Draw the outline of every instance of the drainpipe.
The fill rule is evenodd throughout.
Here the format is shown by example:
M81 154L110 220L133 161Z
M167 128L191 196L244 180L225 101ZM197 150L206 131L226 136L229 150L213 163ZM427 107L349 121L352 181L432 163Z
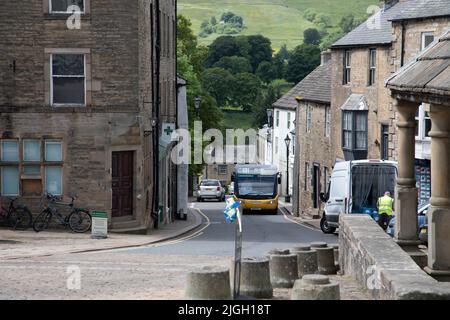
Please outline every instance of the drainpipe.
M401 47L401 67L403 67L405 62L405 47L406 37L405 32L406 30L405 23L403 20L401 23L402 32L401 30L401 42L402 40Z
M156 30L155 53L155 65L154 63L155 73L153 86L153 90L155 94L154 105L154 112L153 117L156 121L154 130L153 143L154 151L153 149L154 159L154 189L153 187L154 194L153 198L154 200L152 217L153 217L154 228L158 230L159 224L159 183L160 179L159 174L159 148L160 126L160 105L161 101L160 92L160 81L161 47L161 39L160 16L160 4L159 0L155 0L155 14L156 18L155 20Z

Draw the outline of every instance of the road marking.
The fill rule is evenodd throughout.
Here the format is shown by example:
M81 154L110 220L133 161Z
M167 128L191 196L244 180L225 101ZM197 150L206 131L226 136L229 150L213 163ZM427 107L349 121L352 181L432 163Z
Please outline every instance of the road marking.
M289 221L298 225L300 225L306 228L314 231L318 232L321 230L317 230L317 229L300 222L296 221L292 219L288 218L288 217L283 211L283 215L285 219Z

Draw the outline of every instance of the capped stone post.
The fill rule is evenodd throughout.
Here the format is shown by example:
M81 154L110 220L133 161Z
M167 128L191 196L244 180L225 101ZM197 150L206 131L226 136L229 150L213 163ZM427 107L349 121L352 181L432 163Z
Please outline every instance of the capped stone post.
M295 282L294 287L291 293L291 300L340 300L340 288L339 283L330 280L327 276L321 275L305 275L302 279Z
M262 299L268 299L273 297L273 288L270 279L270 275L269 258L264 258L255 257L253 258L244 258L241 263L240 288L240 295L247 296ZM234 261L232 261L232 275L234 272Z
M273 288L292 288L295 282L298 278L298 271L297 254L289 254L287 255L270 255L269 261L270 271L270 277Z
M190 300L232 300L230 281L230 272L228 268L220 267L212 267L208 266L189 273L187 277L185 292L186 298Z

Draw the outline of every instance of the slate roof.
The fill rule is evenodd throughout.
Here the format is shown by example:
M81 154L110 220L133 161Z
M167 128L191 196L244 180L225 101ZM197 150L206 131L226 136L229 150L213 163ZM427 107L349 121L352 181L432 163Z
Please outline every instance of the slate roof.
M407 3L399 3L386 10L382 10L375 14L366 21L332 45L331 48L350 46L389 44L392 42L392 22L390 21L394 16L398 16L402 9ZM416 0L409 0L414 1Z
M418 19L445 16L450 16L450 0L409 0L406 6L402 9L400 14L396 15L392 18L393 21L398 20Z
M272 105L275 108L292 109L296 109L298 104L295 98L300 95L304 101L317 102L317 103L330 104L331 102L331 75L332 71L330 61L318 67L300 82L292 89Z
M360 94L352 94L347 100L341 108L341 110L352 111L366 111L368 110L368 106L365 98L364 95Z
M434 44L420 54L416 60L405 66L387 80L387 86L394 90L407 92L424 93L444 95L450 95L450 30Z
M408 1L398 3L388 9L380 11L332 45L331 48L362 46L377 45L389 45L392 41L392 21L427 18L443 16L450 16L450 0L406 0Z

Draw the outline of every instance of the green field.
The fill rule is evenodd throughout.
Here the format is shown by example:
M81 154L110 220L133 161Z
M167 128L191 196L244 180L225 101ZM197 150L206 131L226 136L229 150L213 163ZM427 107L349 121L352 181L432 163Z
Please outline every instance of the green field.
M191 19L195 34L199 33L201 23L205 20L209 20L211 16L216 16L218 19L222 13L226 11L231 11L238 15L243 17L247 27L242 34L261 34L271 39L275 49L286 43L290 49L301 43L303 39L303 31L315 25L303 18L303 11L309 8L314 8L318 13L322 13L330 15L336 24L342 16L348 13L352 13L356 16L361 16L365 14L369 5L378 4L379 0L178 0L178 11ZM200 44L208 45L219 35L215 34L205 38L199 38Z
M224 114L224 128L227 129L241 129L246 130L252 128L252 123L254 119L254 117L253 113L249 112L237 111L225 111Z

